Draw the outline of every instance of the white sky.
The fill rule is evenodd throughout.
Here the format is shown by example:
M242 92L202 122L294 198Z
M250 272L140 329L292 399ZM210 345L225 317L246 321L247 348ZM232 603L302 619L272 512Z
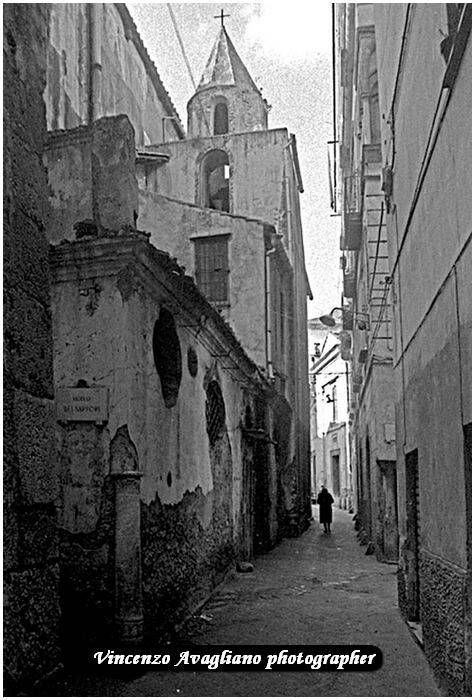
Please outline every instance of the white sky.
M231 16L225 20L227 30L238 52L263 95L272 106L269 118L269 128L286 127L296 135L305 193L301 196L302 215L307 268L314 297L308 308L310 318L325 313L340 303L339 274L339 243L340 219L330 215L327 162L327 141L333 139L332 116L331 36L331 4L323 2L268 0L261 3L172 3L175 16L194 75L195 83L199 81L219 28L219 19L213 19L222 10ZM165 2L127 5L149 52L186 128L186 104L193 92Z

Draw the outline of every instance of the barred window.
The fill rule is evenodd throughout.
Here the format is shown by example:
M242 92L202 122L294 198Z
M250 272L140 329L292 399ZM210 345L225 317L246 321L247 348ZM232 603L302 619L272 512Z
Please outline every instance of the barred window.
M224 303L228 301L228 235L221 235L202 238L194 240L195 248L195 273L197 285L201 292L206 296L209 301Z
M211 447L213 447L225 432L225 421L226 415L224 402L220 386L217 381L213 380L209 384L206 390L206 421L207 431Z

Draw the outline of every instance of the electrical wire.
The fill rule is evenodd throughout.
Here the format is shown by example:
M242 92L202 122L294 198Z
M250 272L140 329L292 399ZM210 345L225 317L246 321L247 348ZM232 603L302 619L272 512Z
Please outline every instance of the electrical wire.
M191 67L185 49L184 45L176 20L171 3L167 3L167 6L174 29L182 54L195 94L197 91L197 87L193 75ZM211 131L203 106L199 97L198 96L198 101L202 115L206 125L208 133L211 137Z

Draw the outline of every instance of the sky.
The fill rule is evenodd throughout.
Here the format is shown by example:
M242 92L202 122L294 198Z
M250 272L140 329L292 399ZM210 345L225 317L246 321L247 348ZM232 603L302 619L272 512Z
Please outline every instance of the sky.
M272 106L269 116L269 128L285 127L296 135L304 188L301 198L302 219L307 270L314 299L308 306L309 319L327 313L340 303L339 246L340 218L331 217L327 157L327 142L333 138L332 103L331 4L323 2L268 0L260 3L171 3L196 85L200 79L220 26L220 20L213 18L222 10L230 16L225 19L226 28L240 56L263 95ZM186 130L186 105L194 90L181 53L166 3L156 2L147 4L127 4L146 47L175 106Z

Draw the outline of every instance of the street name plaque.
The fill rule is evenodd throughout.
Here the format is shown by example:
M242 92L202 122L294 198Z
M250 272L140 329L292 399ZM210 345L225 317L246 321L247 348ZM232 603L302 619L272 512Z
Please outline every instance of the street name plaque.
M74 421L86 421L98 423L102 423L108 421L108 387L58 387L56 391L56 402L57 420L65 422Z

